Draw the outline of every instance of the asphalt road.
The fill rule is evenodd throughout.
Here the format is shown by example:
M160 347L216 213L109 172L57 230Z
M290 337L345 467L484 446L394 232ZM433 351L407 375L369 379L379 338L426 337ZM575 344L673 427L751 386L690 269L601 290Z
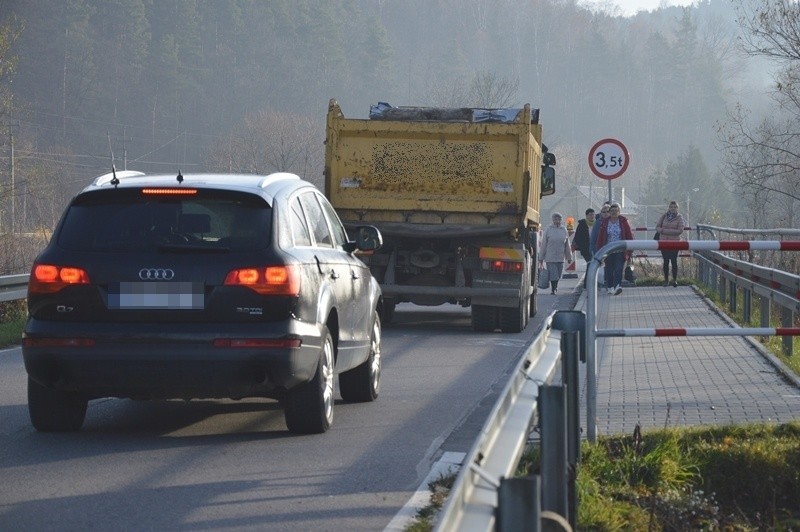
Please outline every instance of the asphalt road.
M287 432L279 404L270 400L145 402L111 399L91 401L82 432L54 434L37 433L29 423L26 401L26 378L19 349L0 350L0 530L382 530L404 506L443 451L468 451L516 360L552 310L572 308L576 295L540 296L539 312L525 331L518 334L476 334L470 329L469 310L453 306L427 308L399 305L394 323L384 328L382 390L377 402L369 404L336 404L333 428L325 435L297 436Z

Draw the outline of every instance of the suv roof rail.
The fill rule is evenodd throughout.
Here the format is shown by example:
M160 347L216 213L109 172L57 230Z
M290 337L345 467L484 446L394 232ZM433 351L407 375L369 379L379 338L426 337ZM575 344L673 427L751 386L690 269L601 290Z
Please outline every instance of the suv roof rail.
M297 175L292 173L286 172L276 172L268 175L261 180L259 184L260 188L267 188L271 184L278 181L287 179L298 180L301 178Z
M116 174L117 179L145 176L145 173L137 171L126 171L113 172L102 175L96 178L95 179L92 184L96 186L104 185L110 183Z

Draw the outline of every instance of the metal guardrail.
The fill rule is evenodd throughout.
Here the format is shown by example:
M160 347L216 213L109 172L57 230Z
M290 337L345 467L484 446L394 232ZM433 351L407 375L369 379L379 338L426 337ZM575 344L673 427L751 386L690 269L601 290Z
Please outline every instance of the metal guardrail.
M800 237L800 229L781 228L761 229L744 229L720 227L706 224L697 224L698 229L704 230L714 234L718 232L748 236L756 235L767 236L790 237Z
M764 267L732 258L716 252L704 252L696 254L699 261L700 259L698 276L700 281L710 285L714 284L711 276L713 271L717 272L724 277L735 282L736 286L744 288L769 299L782 306L800 314L800 276L771 268ZM716 266L716 270L711 271L711 266Z
M29 279L29 274L18 274L14 275L0 276L0 302L3 302L24 299L27 294L27 287Z
M530 505L514 505L519 494L502 489L505 478L513 475L526 445L529 431L538 414L537 402L541 393L546 389L560 363L565 363L564 358L569 358L577 368L578 350L585 345L585 341L574 341L571 348L563 349L564 340L562 333L576 334L585 330L585 314L577 311L557 311L548 316L541 331L519 362L488 418L475 443L466 457L442 510L438 515L435 531L494 531L501 520L499 509L504 507L513 512L528 509L540 501L530 497ZM561 495L549 501L544 493L552 494L554 490L543 490L542 516L563 522L565 513L563 503L567 498L562 481ZM574 392L572 407L569 452L573 460L577 459L579 442L577 382L571 386ZM559 470L546 477L544 470L542 482L546 487L566 479L566 471ZM505 522L514 522L516 518L507 516ZM508 492L507 500L503 502L501 494ZM564 440L565 456L567 444ZM577 381L577 369L574 373Z
M753 294L760 298L760 325L767 328L771 322L771 302L782 308L781 322L784 327L789 328L794 324L795 316L800 315L800 276L738 260L715 252L701 252L696 255L698 270L698 279L716 292L727 305L730 312L734 313L738 312L738 303L737 290L741 289L743 296L743 320L749 323L752 315ZM792 337L784 336L782 349L785 356L793 356L794 347Z

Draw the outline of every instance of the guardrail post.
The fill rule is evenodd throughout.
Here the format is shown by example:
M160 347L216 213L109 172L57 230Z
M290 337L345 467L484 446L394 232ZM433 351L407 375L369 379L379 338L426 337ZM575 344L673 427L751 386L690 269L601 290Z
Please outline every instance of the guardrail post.
M794 316L792 310L787 308L782 308L782 317L781 322L783 327L787 327L788 328L793 326ZM784 336L782 340L783 347L783 351L784 355L791 357L793 354L793 336Z
M727 288L727 280L722 276L719 277L718 285L719 295L722 302L724 304L728 303Z
M743 316L745 324L750 324L751 317L752 313L752 291L746 287L743 291Z
M728 283L728 288L730 296L729 301L729 309L732 313L736 313L738 304L737 298L738 294L737 293L737 289L735 281L731 280Z
M541 440L541 469L542 483L546 488L542 493L542 510L552 512L566 518L568 514L568 487L567 483L568 475L566 429L566 395L564 386L549 385L540 387L540 394L538 398L538 410L540 414Z
M505 478L501 479L498 496L497 519L496 532L539 532L541 528L541 480L539 475L519 478Z
M567 423L567 450L568 472L568 509L569 521L574 530L577 517L577 494L575 488L577 473L577 467L580 460L580 435L579 384L578 345L579 335L577 331L563 332L561 337L562 365L562 379L566 395Z
M578 354L578 331L572 332L563 332L561 337L562 365L562 384L566 387L567 401L566 406L567 410L568 452L568 461L571 466L576 466L580 460L580 426L579 403L579 377Z
M760 299L760 326L765 328L770 326L771 316L771 303L769 298L762 296Z

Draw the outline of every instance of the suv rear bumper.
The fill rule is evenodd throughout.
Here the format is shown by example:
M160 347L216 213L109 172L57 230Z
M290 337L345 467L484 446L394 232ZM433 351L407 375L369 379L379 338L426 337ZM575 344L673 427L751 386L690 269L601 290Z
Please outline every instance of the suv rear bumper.
M321 333L316 326L295 321L275 323L229 324L151 324L92 324L43 322L31 319L26 326L22 351L26 369L30 377L46 387L79 393L88 397L128 397L142 399L280 397L284 391L310 380L315 374L320 355ZM300 347L217 347L214 340L287 338L286 330L294 338L300 338ZM66 338L89 340L89 346L30 345L30 341ZM224 334L213 331L225 330Z

